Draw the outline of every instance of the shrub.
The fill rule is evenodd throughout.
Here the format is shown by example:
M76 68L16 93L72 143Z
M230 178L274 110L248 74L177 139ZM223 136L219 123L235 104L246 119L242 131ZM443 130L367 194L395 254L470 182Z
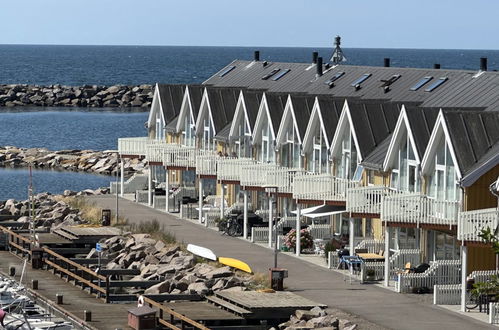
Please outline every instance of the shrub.
M301 230L300 245L301 249L309 249L313 247L313 238L310 233L308 229L303 229ZM296 246L296 231L295 229L291 229L285 236L284 241L284 245L289 249L294 249Z

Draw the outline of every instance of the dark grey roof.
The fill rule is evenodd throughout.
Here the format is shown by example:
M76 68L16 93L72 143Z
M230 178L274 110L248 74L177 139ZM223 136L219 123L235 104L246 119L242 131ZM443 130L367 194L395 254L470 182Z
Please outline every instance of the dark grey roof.
M335 98L328 96L318 96L317 98L319 104L324 125L329 141L328 141L331 145L334 136L339 119L340 118L344 103L344 98Z
M386 138L366 157L364 159L361 163L365 168L380 171L382 171L385 158L392 138L392 134L391 134Z
M190 85L188 86L189 90L189 96L193 109L192 109L194 116L195 121L197 119L197 115L199 111L202 98L202 97L204 90L207 86L199 85Z
M463 177L478 164L487 160L485 156L489 155L490 150L499 142L499 112L495 111L463 111L443 110L444 117L454 149L460 170Z
M245 104L249 122L251 129L252 130L255 124L263 93L263 91L253 90L244 90L243 88L243 92Z
M179 117L177 116L165 126L165 130L170 133L174 133L176 132L176 128L177 122Z
M217 134L227 125L231 123L236 108L239 90L240 89L234 88L217 88L207 87L207 91L208 97L210 104L214 126L215 132Z
M287 99L287 94L281 93L265 93L266 97L270 118L272 122L273 130L276 135L278 131L284 111Z
M230 128L231 128L231 124L230 123L227 125L215 135L214 140L220 141L223 142L227 142L229 138Z
M160 100L162 106L163 116L167 125L169 123L179 115L185 90L185 85L165 84L158 84L158 89Z
M405 108L410 128L413 133L414 142L418 153L419 159L422 159L424 154L426 150L427 145L437 117L440 110L439 108L426 108L411 106L406 106Z
M360 151L364 158L370 154L376 148L393 132L400 112L400 108L398 104L389 102L370 100L362 100L360 101L348 101L348 104Z
M293 106L294 112L295 117L301 140L303 141L308 124L312 111L315 99L315 96L311 95L295 94L291 94L291 101Z

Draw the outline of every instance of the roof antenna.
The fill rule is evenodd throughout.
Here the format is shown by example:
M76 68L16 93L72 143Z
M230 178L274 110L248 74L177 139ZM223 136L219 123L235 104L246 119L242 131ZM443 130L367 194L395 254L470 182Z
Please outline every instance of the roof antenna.
M339 64L340 62L344 62L347 60L343 53L343 52L340 46L341 42L341 37L336 35L334 43L335 48L334 50L331 58L330 61L331 62L335 65Z

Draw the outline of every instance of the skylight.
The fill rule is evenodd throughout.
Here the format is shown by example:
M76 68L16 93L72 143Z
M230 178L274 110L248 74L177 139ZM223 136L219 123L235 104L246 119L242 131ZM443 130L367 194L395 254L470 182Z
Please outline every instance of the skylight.
M344 72L338 72L328 80L324 83L327 85L331 87L334 86L334 82L340 78L346 73Z
M364 74L359 78L352 83L351 86L355 86L354 87L361 84L363 82L368 79L371 75L370 73L365 73L367 74Z
M395 74L397 75L394 75L388 79L384 79L380 81L383 82L383 83L381 87L386 87L391 85L392 84L402 76L399 74Z
M288 72L292 71L290 69L286 69L282 71L281 71L275 75L272 79L273 81L277 81L278 80L288 73Z
M235 70L235 66L228 66L228 67L224 69L224 70L220 72L219 77L223 77L233 70L234 68Z
M425 92L431 92L437 88L449 79L446 77L441 77L427 88L426 87Z
M420 80L414 85L409 89L412 91L416 91L426 84L427 83L434 77L430 76L426 76Z
M278 72L281 70L278 68L274 69L272 71L265 75L260 79L265 80L266 80L270 78Z

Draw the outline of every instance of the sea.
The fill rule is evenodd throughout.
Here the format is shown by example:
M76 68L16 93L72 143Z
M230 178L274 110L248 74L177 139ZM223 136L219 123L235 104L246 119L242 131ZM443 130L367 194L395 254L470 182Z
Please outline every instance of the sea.
M77 85L130 85L164 83L201 83L235 59L252 60L254 50L259 50L261 60L286 62L311 62L312 52L316 51L327 61L332 53L332 48L282 47L208 47L186 46L75 46L41 45L0 45L0 84ZM90 149L97 150L116 149L118 137L146 136L144 124L147 119L147 112L132 112L113 109L61 108L0 108L0 145L46 148L51 150L70 149ZM489 70L499 69L499 50L388 49L343 48L348 64L356 65L383 66L383 58L390 58L391 66L429 68L438 63L444 69L458 69L479 70L479 57L487 57ZM61 193L66 189L76 190L97 188L110 185L111 177L91 174L37 170L33 176L35 192ZM12 199L27 199L28 170L0 169L0 200Z

